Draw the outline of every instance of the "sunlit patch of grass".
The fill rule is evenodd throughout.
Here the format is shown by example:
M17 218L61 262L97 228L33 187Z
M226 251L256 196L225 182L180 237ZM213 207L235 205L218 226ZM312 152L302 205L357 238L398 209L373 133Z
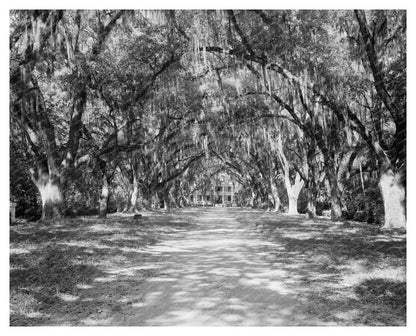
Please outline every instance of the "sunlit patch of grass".
M193 229L193 220L204 213L192 210L163 213L159 212L149 213L139 222L134 221L130 213L122 217L113 216L103 221L91 217L66 220L60 223L41 225L30 223L19 224L11 228L10 281L11 325L82 325L109 325L114 314L128 314L132 307L140 308L145 304L136 293L145 280L174 282L174 278L164 277L161 267L166 254L166 247L154 244ZM277 292L299 292L299 301L304 303L298 313L309 312L329 324L348 325L405 325L406 298L405 277L406 237L401 234L381 232L377 229L354 224L350 227L334 225L327 219L306 220L299 217L283 216L259 211L244 210L235 212L238 218L264 239L264 255L277 271L289 279L283 283L258 280L267 277L260 274L246 278ZM182 252L194 248L189 242L176 248ZM233 276L238 273L220 269L222 277L229 273ZM215 244L223 244L220 238ZM237 256L237 252L230 250L233 255ZM231 244L230 248L239 247Z
M279 245L280 249L274 253L276 260L280 261L290 273L292 278L300 280L292 285L302 293L299 298L304 303L303 309L325 321L334 322L340 325L406 325L406 235L401 232L382 232L378 227L370 226L358 222L344 223L333 223L328 219L316 218L312 220L303 220L298 216L290 216L277 214L246 212L239 215L239 220L254 228L267 239Z
M10 251L10 255L17 254L17 255L22 254L26 254L30 253L30 250L26 248L11 248Z
M309 232L286 232L288 233L283 233L283 236L289 238L293 238L302 240L305 239L309 239L320 236L319 235L319 233Z
M50 316L40 311L42 304L33 294L29 294L27 290L19 291L12 290L10 294L10 325L17 325L26 326L31 325L43 322Z
M104 220L91 217L72 218L50 223L20 223L11 227L10 232L10 302L11 308L10 325L69 325L88 324L108 324L114 313L131 309L131 305L121 306L115 304L140 286L144 279L154 277L159 267L149 267L156 265L161 256L146 248L153 245L168 234L185 231L191 226L198 212L194 210L185 214L179 212L170 214L156 213L149 213L139 222L133 220L132 213L121 216L112 216Z
M39 303L35 298L33 294L28 294L28 293L12 291L10 294L11 298L10 303L10 310L11 314L22 315L26 315L32 313L38 309Z
M380 267L380 265L374 265L370 268L366 266L363 262L353 261L347 265L344 274L343 279L343 283L347 286L355 286L360 283L367 280L376 278L381 279L386 281L401 282L406 282L406 271L404 266L387 265Z

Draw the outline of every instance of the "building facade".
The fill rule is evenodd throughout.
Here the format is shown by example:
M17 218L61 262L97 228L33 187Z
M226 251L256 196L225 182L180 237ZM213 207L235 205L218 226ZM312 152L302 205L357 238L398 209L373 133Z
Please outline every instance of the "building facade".
M229 207L238 205L238 200L236 194L241 188L240 184L227 174L225 173L219 173L211 178L208 188L198 190L194 191L190 197L190 200L193 205L204 206L224 206Z

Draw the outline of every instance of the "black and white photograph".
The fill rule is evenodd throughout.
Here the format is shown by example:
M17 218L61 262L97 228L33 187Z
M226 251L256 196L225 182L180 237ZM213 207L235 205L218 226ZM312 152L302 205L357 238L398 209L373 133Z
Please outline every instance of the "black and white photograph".
M407 137L407 42L408 12L407 8L365 9L242 9L237 6L217 9L169 9L174 3L160 9L39 9L8 9L8 106L9 212L7 235L9 327L61 326L174 327L179 326L268 327L407 327L407 203Z

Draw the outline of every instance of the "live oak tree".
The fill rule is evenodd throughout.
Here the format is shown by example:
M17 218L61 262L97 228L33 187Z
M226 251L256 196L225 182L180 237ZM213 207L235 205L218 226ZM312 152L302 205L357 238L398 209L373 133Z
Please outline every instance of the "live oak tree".
M229 40L227 48L216 46L206 46L201 49L215 53L222 53L236 60L240 60L263 80L264 91L289 113L295 123L305 131L320 149L327 164L327 176L331 191L332 217L335 221L342 216L340 188L337 176L337 162L335 145L340 129L348 134L359 135L365 143L379 155L384 166L391 167L391 160L386 161L387 156L378 149L380 141L369 136L368 132L355 107L348 104L349 94L342 86L336 84L345 74L345 67L335 66L336 62L352 70L356 69L354 74L361 75L361 80L366 81L368 76L355 66L354 61L347 53L348 43L343 40L343 36L337 30L338 13L322 12L257 12L264 25L256 25L262 33L254 35L253 25L246 31L242 27L253 23L253 12L243 12L245 19L238 21L235 12L228 11L230 26L235 32L236 38ZM381 19L375 20L371 32L366 25L362 12L358 11L356 15L370 68L375 79L376 90L387 109L393 112L392 117L396 125L397 134L403 135L403 105L396 109L387 91L386 82L377 54L381 49L375 48L375 44L386 46L394 45L395 49L389 53L390 58L404 59L404 53L393 41L403 41L401 35L405 29L401 15L394 14L388 23L385 12L378 15ZM391 185L395 199L385 201L386 227L403 227L403 207L404 193L400 186L400 173L395 179L393 169L388 169L389 174L383 174L381 186ZM330 113L330 129L324 129L322 123L315 125L316 129L310 128L311 124L304 123L299 114L299 108L293 106L293 99L298 96L298 105L311 116L316 115L319 119L328 118L324 115ZM285 81L289 91L289 100L274 90L273 86L279 85L279 80L273 79L274 74ZM396 148L393 152L395 158L403 157L403 142L394 141ZM269 31L283 38L275 45L270 43L261 45L263 38L269 41L273 39ZM304 59L304 48L312 48L314 58ZM393 26L389 28L390 35L385 35L384 42L379 40L380 34L384 34L389 23ZM376 122L378 138L385 136L379 122ZM403 87L401 77L396 74L396 87ZM403 89L399 89L399 94L396 105L403 100ZM376 120L380 121L380 112L373 110L372 114ZM330 71L321 66L325 64L334 64ZM306 38L312 41L311 46L305 45ZM278 50L279 43L284 43L284 48ZM389 189L384 187L384 195L389 194ZM393 217L397 224L389 224ZM396 204L389 210L387 205ZM306 100L319 103L308 104ZM348 75L349 80L354 76ZM341 99L337 98L342 92Z
M83 116L88 98L88 85L90 78L90 66L99 55L103 48L106 40L123 12L105 13L96 12L96 18L93 13L56 11L17 11L12 14L11 52L12 56L11 84L12 100L12 113L19 121L19 125L25 131L27 148L35 158L36 165L30 169L32 178L40 193L42 200L42 219L59 218L64 213L66 192L73 172L82 161L79 151L82 132ZM42 90L42 78L45 75L56 80L56 85L60 85L59 79L64 79L69 87L66 93L72 102L62 111L56 111L56 107L44 98L46 87ZM55 124L52 119L54 115L61 115L67 123L61 140L57 133L61 124ZM84 28L91 24L88 36ZM88 38L92 38L92 43L87 43Z
M271 48L275 48L270 43L262 45L257 42L263 38L258 39L259 31L251 28L250 34L254 32L256 36L246 36L233 11L227 11L226 14L230 23L229 31L235 31L234 36L226 36L226 45L211 45L200 47L201 52L219 53L217 55L226 55L235 62L239 62L253 73L257 79L257 86L261 90L257 90L257 94L264 95L268 95L281 107L288 111L292 121L302 128L305 133L316 140L323 148L327 156L329 163L334 162L327 166L333 170L330 173L332 189L332 207L333 219L338 219L341 215L341 210L340 197L335 176L335 161L331 160L330 153L332 153L326 144L324 136L328 135L331 136L336 135L336 133L313 132L303 121L298 111L300 106L302 110L306 104L301 104L302 92L304 79L303 72L298 78L278 64L269 62L266 52ZM270 37L270 32L264 32L264 25L257 23L260 31ZM246 17L251 17L244 23L253 22L253 13L247 13ZM284 84L284 90L275 91L278 85ZM270 72L277 72L278 78L273 74L273 79ZM255 41L255 46L253 46L251 41ZM219 42L214 39L212 43ZM296 71L296 66L292 68ZM300 99L295 97L300 95ZM269 56L271 59L275 56Z
M381 173L379 185L383 194L385 215L384 228L404 228L406 224L405 205L406 189L406 15L405 11L375 11L367 13L361 9L354 11L359 27L359 33L356 39L357 44L362 48L363 56L363 62L367 65L372 76L372 89L376 91L377 95L388 115L386 119L390 119L394 124L394 129L383 129L383 110L379 105L369 111L374 121L375 135L371 134L363 125L361 129L362 136L366 138L370 148L378 156ZM393 140L386 139L390 135ZM372 19L370 24L367 17Z
M118 159L118 174L123 174L126 188L125 197L127 199L124 211L137 211L137 201L141 191L140 176L144 174L142 164L145 147L151 146L152 136L149 131L152 127L146 114L152 115L152 103L154 106L155 87L160 86L162 76L169 77L166 72L177 64L181 56L181 48L175 42L174 37L169 35L169 27L164 24L153 24L142 15L136 13L128 17L128 29L112 39L111 44L106 52L106 61L103 68L99 72L94 84L98 97L103 100L109 109L114 127L102 151L103 155L115 154Z
M11 123L21 131L13 133L13 140L27 149L33 179L42 197L44 218L61 217L73 191L73 181L81 179L84 171L93 171L94 183L101 184L99 206L102 217L114 191L128 210L136 211L141 199L149 206L157 198L169 206L182 206L193 185L200 183L192 178L212 157L244 186L246 195L251 195L251 204L279 209L282 202L288 205L289 213L297 213L297 198L301 189L307 198L309 216L314 216L323 203L330 203L332 220L339 220L353 208L349 197L356 182L365 198L369 183L377 179L384 200L385 228L405 228L406 165L406 13L402 11L261 11L222 10L218 11L17 11L11 12Z

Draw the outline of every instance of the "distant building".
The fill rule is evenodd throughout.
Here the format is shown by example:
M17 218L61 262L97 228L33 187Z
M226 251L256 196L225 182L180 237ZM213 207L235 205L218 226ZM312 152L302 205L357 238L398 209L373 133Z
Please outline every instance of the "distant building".
M240 184L227 174L225 173L218 173L217 175L213 176L209 184L211 186L203 190L198 190L194 191L190 198L191 203L195 205L204 206L227 206L225 207L237 206L238 200L237 202L236 194L241 188Z

